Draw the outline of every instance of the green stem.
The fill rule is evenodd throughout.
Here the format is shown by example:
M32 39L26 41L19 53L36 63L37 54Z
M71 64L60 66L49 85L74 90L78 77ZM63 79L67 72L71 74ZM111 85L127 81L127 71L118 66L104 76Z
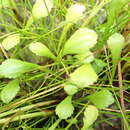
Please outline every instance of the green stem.
M17 112L21 112L29 110L33 108L34 108L47 105L51 104L57 101L53 100L50 100L52 101L41 102L36 104L29 105L24 107L18 108L17 109L8 111L0 114L0 118L6 116Z
M63 85L59 85L59 86L54 87L47 90L43 91L39 93L26 98L19 101L13 104L12 104L5 106L4 106L0 108L0 112L2 112L17 106L22 104L28 101L29 100L33 99L42 95L44 95L55 90L60 89L58 88L63 88Z
M55 130L58 125L61 121L62 119L59 118L48 130Z
M33 17L32 15L31 15L28 20L26 24L25 28L29 28L33 23L34 22Z
M41 111L43 112L38 112L27 114L16 116L13 118L11 117L0 119L0 124L3 124L9 121L9 122L18 121L16 120L21 120L29 118L35 118L33 117L43 116L45 118L53 114L55 112L53 111Z
M90 14L87 18L87 20L83 23L82 27L83 27L89 24L89 23L94 16L95 18L95 16L103 7L105 5L112 0L108 0L104 1L104 0L97 6L98 5L94 6L94 7L90 13Z
M70 24L68 24L64 26L61 36L59 42L57 52L60 53L60 50L63 43L64 38L65 39L67 31L69 30L70 26Z

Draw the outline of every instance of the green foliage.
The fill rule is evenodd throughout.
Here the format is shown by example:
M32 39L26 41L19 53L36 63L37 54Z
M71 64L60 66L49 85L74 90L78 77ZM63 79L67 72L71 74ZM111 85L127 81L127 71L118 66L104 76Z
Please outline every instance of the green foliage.
M92 65L94 69L97 74L101 72L106 65L107 64L103 61L99 59L97 59L95 58L93 63L92 64Z
M8 59L4 61L0 66L0 75L7 78L15 78L19 77L26 72L28 72L38 68L39 66L35 64L30 63L19 60L13 59Z
M20 89L19 82L18 80L13 80L9 82L2 90L0 94L0 96L1 100L5 103L8 103L16 96Z
M74 57L76 58L80 61L79 62L84 64L92 62L94 59L93 53L88 50L88 51L85 52L85 53L77 55Z
M14 34L10 35L4 39L2 43L3 47L7 50L9 50L14 47L18 44L20 43L20 35L18 34Z
M0 0L0 10L2 8L6 8L11 7L9 0Z
M89 86L90 85L91 85L95 82L97 81L98 77L91 65L92 64L87 64L83 65L78 68L72 73L70 75L70 82L71 82L76 85L80 88L84 88Z
M121 10L128 2L130 2L129 0L111 0L111 1L108 7L108 15L107 20L108 20L107 24L109 25L113 25L113 24Z
M91 101L97 108L101 109L105 108L114 103L114 99L111 92L108 91L110 90L105 89L98 92L95 92L95 93L88 96L87 95L87 100L88 98L90 102Z
M84 112L84 116L83 120L84 124L83 128L80 130L89 130L89 127L94 123L98 116L99 115L98 110L95 106L89 105L88 106L85 110Z
M69 24L75 23L82 18L83 18L85 9L85 6L81 4L75 3L77 4L73 4L69 9L68 7L66 17L66 22L71 22Z
M63 55L70 54L82 54L87 52L90 48L94 47L95 43L96 45L97 40L97 36L96 32L90 29L86 28L81 28L77 30L68 40L65 44L63 52Z
M116 66L121 56L122 49L123 49L126 44L125 45L125 40L123 36L122 35L118 33L114 33L112 36L111 35L107 41L107 43L112 55L112 61L113 67L112 71L112 75L113 77L115 72Z
M56 106L56 110L55 110L57 115L58 115L60 119L67 119L68 118L73 114L74 108L72 104L72 96L67 96L63 101Z
M32 52L36 54L36 55L43 56L54 59L56 59L56 58L48 48L43 44L39 42L34 42L36 43L31 43L29 46L29 48Z
M118 33L114 33L112 36L111 35L107 41L108 46L112 54L112 58L113 64L117 64L117 62L118 62L121 55L121 52L124 47L126 44L125 45L125 40L123 36L122 35Z
M129 4L130 0L83 0L79 1L69 0L0 0L0 88L1 92L0 121L0 129L24 129L63 130L75 129L92 130L98 127L102 129L103 123L106 127L110 125L114 127L121 126L120 128L124 128L129 129L129 114L127 114L119 101L120 99L125 100L124 105L129 104L128 92L129 88L129 71L128 67L130 66L129 59L129 44L125 45L129 42L129 26L128 22L130 17ZM122 73L116 74L117 64L120 60ZM119 74L124 79L118 81ZM103 109L110 106L112 104L111 109ZM124 90L122 90L121 86L125 86ZM104 114L109 118L105 119ZM124 98L122 96L125 89ZM118 124L113 120L118 120ZM96 121L99 114L100 118ZM104 45L108 42L108 46ZM117 111L122 113L114 113ZM84 111L84 118L82 115ZM21 89L19 86L20 83Z
M33 7L32 12L32 13L34 17L34 18L38 19L48 16L48 15L51 10L53 6L53 3L49 0L44 0L46 1L40 0L36 0L36 2Z
M64 83L64 88L65 92L69 95L73 95L78 92L78 90L77 86L76 86L72 84L66 83L65 85Z

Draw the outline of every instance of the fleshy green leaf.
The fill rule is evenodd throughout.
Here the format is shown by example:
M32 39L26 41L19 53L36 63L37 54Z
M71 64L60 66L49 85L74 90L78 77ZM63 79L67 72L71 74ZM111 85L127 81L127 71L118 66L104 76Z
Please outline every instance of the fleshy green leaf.
M96 120L98 116L98 110L95 106L91 105L87 105L89 106L85 109L84 114L84 118L83 119L84 125L82 129L83 130L89 130L89 128Z
M51 12L52 6L53 8L53 3L49 0L36 0L36 2L33 7L32 12L32 13L34 17L34 18L38 19L48 16L49 12Z
M30 63L15 59L8 59L4 61L0 66L0 75L7 78L15 78L20 76L24 73L35 69L39 67L37 64L34 64Z
M87 28L81 28L77 30L69 39L65 44L63 52L63 55L70 54L82 54L87 52L90 48L94 47L94 46L97 42L97 37L98 37L95 31L92 30Z
M113 35L109 37L108 41L107 41L109 49L110 49L112 54L113 62L118 62L119 58L120 58L121 52L124 47L126 44L125 45L125 40L123 36L122 35L118 33L114 33Z
M102 60L98 59L94 59L94 61L92 65L96 73L100 73L106 65L106 63Z
M68 8L66 16L66 22L75 23L84 16L85 6L81 4L79 4L77 3L73 5L69 8Z
M68 95L73 95L78 92L78 90L77 86L74 86L76 85L66 83L64 86L64 89Z
M113 64L112 69L112 78L114 76L115 72L116 66L121 56L122 49L123 49L126 44L125 45L125 40L123 36L122 35L118 33L115 33L111 36L110 36L107 42L107 43L112 55L112 66Z
M89 51L85 52L87 53L80 54L75 56L75 59L76 57L79 61L79 62L84 64L92 62L94 59L93 53Z
M9 82L2 90L0 95L1 99L4 103L9 103L17 94L20 89L19 83L18 80L14 80L10 82Z
M76 84L79 88L83 88L93 84L93 83L97 81L98 77L91 65L92 64L87 64L83 65L78 68L72 73L70 75L70 81L74 84Z
M87 95L87 100L88 98L90 102L91 101L94 105L95 103L96 107L101 109L105 108L114 103L114 99L111 92L108 91L110 90L105 89L98 92L95 92L95 93L88 96Z
M61 119L66 119L72 115L74 110L74 108L72 104L72 96L67 96L62 102L57 105L56 109L56 113L59 117Z
M18 44L20 43L20 35L18 34L14 34L10 35L4 39L2 43L3 47L7 50L9 50L14 47Z
M54 59L56 58L50 50L43 44L39 42L34 42L36 43L32 43L29 45L29 49L34 53L39 56L43 56Z

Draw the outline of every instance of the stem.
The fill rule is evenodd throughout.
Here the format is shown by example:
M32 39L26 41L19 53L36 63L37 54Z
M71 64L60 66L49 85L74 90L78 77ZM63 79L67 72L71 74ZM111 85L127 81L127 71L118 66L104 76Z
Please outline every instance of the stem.
M88 104L84 106L81 110L81 111L78 112L78 113L73 119L66 127L64 130L68 130L69 128L75 121L84 110Z
M33 16L31 15L28 20L26 24L25 28L29 28L33 23L34 19L33 21Z
M89 23L94 16L95 18L95 16L100 10L101 9L102 9L104 5L111 1L112 0L108 0L104 1L104 0L97 6L98 5L94 6L94 7L91 11L89 16L88 16L86 21L83 23L82 27L83 27L89 24Z
M59 118L48 130L55 130L58 125L61 121L62 119Z
M20 105L26 102L31 99L38 97L47 93L55 90L63 87L63 85L59 85L59 86L54 87L50 89L46 90L35 95L33 95L24 99L20 100L20 101L13 104L11 104L7 107L8 106L3 107L2 111L1 109L0 112L1 112L5 111L9 109L14 108L14 106Z
M115 77L113 76L115 72L116 69L114 69L112 70L111 79L109 79L110 80L110 85L111 85L112 90L113 94L117 102L116 103L118 107L119 107L122 117L128 129L129 128L130 129L130 128L126 119L126 118L123 112L115 91L113 86L113 78ZM107 58L108 58L107 54L106 54ZM110 69L109 67L108 67ZM110 72L110 70L109 71ZM116 64L115 64L116 65ZM116 67L116 66L115 67ZM113 78L112 78L113 77Z
M121 105L122 111L125 117L126 108L125 110L124 96L123 91L124 91L122 79L121 65L121 62L119 62L118 65L118 74L119 88L119 92ZM127 126L125 120L123 122L123 126L124 130L127 130Z
M55 112L53 111L45 111L45 110L41 112L38 112L27 114L16 116L13 118L11 117L0 119L0 124L3 124L7 122L11 122L19 120L23 120L24 119L36 117L41 116L45 117L45 118L53 114Z
M119 61L118 66L118 76L119 86L120 92L119 90L120 94L120 98L122 109L123 112L125 112L124 98L123 90L124 91L122 80L122 76L121 67L121 63Z
M7 59L9 59L9 57L6 52L3 46L2 45L1 43L0 46L2 52Z
M68 24L64 26L61 36L59 42L57 52L60 53L60 51L63 41L65 38L67 32L70 27L70 24Z
M40 102L40 103L29 105L24 107L18 108L17 109L8 111L0 114L0 118L6 116L17 112L21 112L29 110L33 108L34 108L47 105L51 104L55 102L56 102L56 100L52 100L50 101Z

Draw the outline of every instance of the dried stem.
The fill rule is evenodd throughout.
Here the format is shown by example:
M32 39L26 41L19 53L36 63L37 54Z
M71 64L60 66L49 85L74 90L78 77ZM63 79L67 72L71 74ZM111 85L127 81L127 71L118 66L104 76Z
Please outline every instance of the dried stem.
M2 52L7 59L9 58L9 57L3 47L1 43L0 46Z
M125 110L124 96L123 91L124 91L122 79L121 65L121 62L119 62L118 65L118 74L119 88L119 92L121 105L122 111L124 114L125 116L126 108ZM127 128L125 124L125 122L123 122L123 129L126 130L127 130Z
M39 93L26 98L21 100L20 101L13 104L11 104L7 107L6 107L1 110L0 111L1 112L2 112L15 107L16 106L20 105L28 101L29 100L30 100L43 95L55 90L63 87L63 85L59 85L59 86L54 87Z
M124 97L123 91L124 91L122 80L122 76L121 67L121 63L119 61L118 66L118 74L119 88L120 99L122 110L123 112L127 111L125 110Z

